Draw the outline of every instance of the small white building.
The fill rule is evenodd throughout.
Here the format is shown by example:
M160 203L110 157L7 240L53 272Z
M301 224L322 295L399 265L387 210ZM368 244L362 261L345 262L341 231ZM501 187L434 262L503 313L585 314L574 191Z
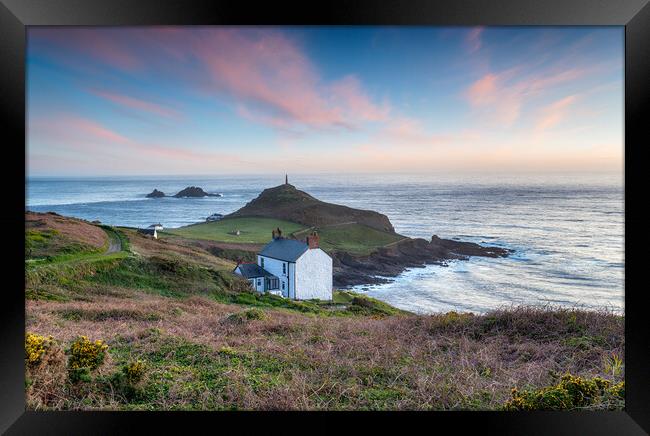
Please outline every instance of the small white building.
M240 264L235 268L234 272L248 279L254 289L260 292L268 292L277 293L283 297L298 300L314 299L327 300L332 300L333 274L333 265L332 258L319 247L319 237L314 231L305 241L283 238L279 229L273 231L273 239L257 254L257 264Z

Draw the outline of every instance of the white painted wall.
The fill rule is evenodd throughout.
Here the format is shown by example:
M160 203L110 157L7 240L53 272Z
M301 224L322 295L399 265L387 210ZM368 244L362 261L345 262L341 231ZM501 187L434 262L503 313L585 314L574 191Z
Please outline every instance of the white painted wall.
M295 271L295 299L311 299L332 300L333 274L333 265L332 258L321 249L308 249L296 262Z

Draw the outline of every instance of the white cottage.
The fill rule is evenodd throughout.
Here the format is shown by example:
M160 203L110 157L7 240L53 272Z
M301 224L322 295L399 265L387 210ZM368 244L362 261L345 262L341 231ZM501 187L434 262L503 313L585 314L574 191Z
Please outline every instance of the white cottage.
M319 236L314 232L308 236L305 242L299 240L283 238L279 229L273 231L273 239L257 254L257 263L240 264L236 267L234 272L248 279L254 289L260 292L267 292L276 293L286 298L300 300L313 299L332 300L332 284L333 265L332 258L319 247Z

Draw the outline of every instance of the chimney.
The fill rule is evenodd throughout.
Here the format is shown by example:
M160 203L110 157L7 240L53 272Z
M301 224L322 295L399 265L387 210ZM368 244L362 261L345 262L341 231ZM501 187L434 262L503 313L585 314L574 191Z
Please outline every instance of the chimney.
M319 236L315 231L310 234L312 235L307 236L306 241L308 245L309 249L314 249L319 248Z
M285 174L285 185L288 185L288 176L289 175Z

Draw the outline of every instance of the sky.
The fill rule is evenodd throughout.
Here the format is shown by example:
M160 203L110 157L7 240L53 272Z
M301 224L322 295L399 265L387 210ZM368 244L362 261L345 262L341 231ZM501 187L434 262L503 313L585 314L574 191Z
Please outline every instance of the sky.
M624 42L623 27L232 27L211 26L157 27L29 27L27 53L27 176L194 175L362 172L366 173L477 171L514 172L590 171L623 171Z

